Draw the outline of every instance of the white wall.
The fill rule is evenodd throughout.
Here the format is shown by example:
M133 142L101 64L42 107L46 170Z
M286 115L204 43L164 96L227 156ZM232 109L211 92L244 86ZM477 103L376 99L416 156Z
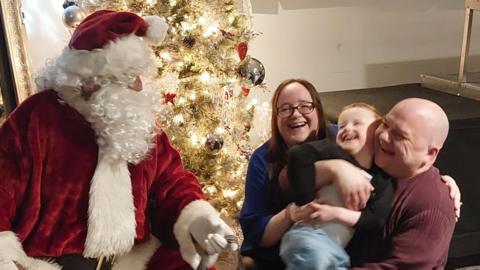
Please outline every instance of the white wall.
M302 77L312 81L320 91L351 89L399 84L419 81L419 73L457 73L463 28L464 14L464 0L250 0L253 12L253 30L263 33L250 43L249 54L258 59L265 65L267 87L272 90L284 79L294 77ZM44 65L45 60L58 54L69 39L69 33L61 21L62 7L63 1L53 0L22 0L27 31L29 52L34 73ZM472 70L480 70L480 38L479 23L480 15L475 15L472 35L471 54L476 56L470 65ZM272 93L256 93L252 91L251 97L260 97L260 101L269 100Z
M249 53L263 63L267 71L266 82L269 88L273 90L282 80L293 77L303 77L313 82L319 91L354 89L414 82L420 82L419 74L457 73L462 39L464 18L464 0L275 0L251 0L253 12L253 30L263 33L251 43ZM475 14L472 34L471 55L480 55L480 33L478 26L480 17ZM475 57L471 67L480 71L480 57ZM257 95L263 99L269 98L271 93Z
M44 65L47 60L53 58L58 55L68 42L71 35L69 31L64 25L62 21L63 7L62 8L63 1L55 0L22 0L22 10L24 14L24 19L27 37L27 43L28 55L30 59L30 68L34 77Z

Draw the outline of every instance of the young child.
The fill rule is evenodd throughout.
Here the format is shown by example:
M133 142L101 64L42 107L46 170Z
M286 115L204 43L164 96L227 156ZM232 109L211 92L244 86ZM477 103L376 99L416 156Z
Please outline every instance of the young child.
M315 198L322 203L321 207L322 223L318 224L306 224L298 221L283 237L280 250L280 254L287 265L287 269L348 269L350 265L350 259L344 249L353 236L355 230L364 230L363 236L367 230L372 236L381 237L381 233L389 212L394 193L391 178L375 166L373 158L373 148L374 132L381 119L380 113L373 107L364 103L353 103L343 108L338 119L338 132L336 138L336 144L328 139L303 144L292 147L289 151L287 161L287 168L288 180L279 178L282 189L288 194L296 205L303 205L310 202ZM372 176L371 183L375 188L370 197L365 208L360 211L351 210L344 207L343 201L335 187L331 185L321 187L317 185L315 178L315 162L328 159L345 159L366 171ZM362 260L378 251L368 251L369 247L365 247L365 254L359 254L355 260ZM297 206L291 205L287 210Z

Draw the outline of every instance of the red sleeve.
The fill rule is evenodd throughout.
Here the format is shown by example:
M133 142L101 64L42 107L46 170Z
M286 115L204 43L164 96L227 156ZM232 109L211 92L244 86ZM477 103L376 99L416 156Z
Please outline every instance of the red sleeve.
M22 199L30 177L30 163L24 152L28 151L22 147L27 147L27 143L22 140L22 128L16 125L15 117L11 116L0 128L0 215L0 232L11 230L12 221L15 219L16 212L22 203Z
M442 212L437 210L428 210L420 213L403 222L400 225L391 240L391 247L387 246L391 251L384 260L378 263L371 263L354 269L440 269L446 262L446 252L448 252L449 243L453 232L454 222Z
M174 240L173 231L173 227L183 208L191 202L200 199L205 199L199 183L195 176L184 168L178 151L172 147L165 133L163 133L157 137L157 145L156 149L157 159L157 165L158 171L152 187L153 197L155 198L156 208L154 215L158 228L153 228L160 236L165 241L170 242Z

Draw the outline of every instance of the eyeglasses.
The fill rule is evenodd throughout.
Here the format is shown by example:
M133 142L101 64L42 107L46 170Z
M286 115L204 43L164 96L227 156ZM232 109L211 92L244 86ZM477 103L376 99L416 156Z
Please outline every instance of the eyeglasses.
M292 106L288 104L283 105L279 107L277 107L277 115L282 118L286 118L292 116L296 108L302 115L305 115L310 113L314 110L315 106L312 102L302 102L296 106Z

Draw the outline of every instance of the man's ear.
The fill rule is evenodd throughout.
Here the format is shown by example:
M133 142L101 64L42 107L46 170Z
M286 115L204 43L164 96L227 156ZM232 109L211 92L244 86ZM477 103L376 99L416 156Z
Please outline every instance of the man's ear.
M440 150L440 149L434 146L430 146L427 152L427 158L430 164L433 164L435 161L437 157Z

